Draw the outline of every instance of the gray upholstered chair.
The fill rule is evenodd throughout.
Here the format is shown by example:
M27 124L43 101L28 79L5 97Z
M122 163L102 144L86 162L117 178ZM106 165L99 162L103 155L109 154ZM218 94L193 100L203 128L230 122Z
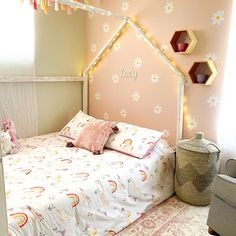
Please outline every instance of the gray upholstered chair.
M217 235L217 233L222 236L236 236L236 159L229 159L226 164L227 174L229 175L224 175L218 174L215 178L212 185L212 195L210 208L208 216L207 224L209 227L209 233Z

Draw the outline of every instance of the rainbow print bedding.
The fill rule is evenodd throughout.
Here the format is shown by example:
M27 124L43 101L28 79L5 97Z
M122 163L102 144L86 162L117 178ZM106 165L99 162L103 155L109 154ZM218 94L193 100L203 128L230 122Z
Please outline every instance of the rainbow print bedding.
M113 235L118 232L141 216L147 209L161 202L173 194L173 169L171 157L163 155L165 151L157 145L149 157L142 159L137 159L115 151L107 150L101 155L94 155L82 149L64 147L68 140L55 133L21 140L20 153L4 157L4 166L6 186L6 194L8 211L9 231L10 235L48 236L53 235L69 236L90 235Z

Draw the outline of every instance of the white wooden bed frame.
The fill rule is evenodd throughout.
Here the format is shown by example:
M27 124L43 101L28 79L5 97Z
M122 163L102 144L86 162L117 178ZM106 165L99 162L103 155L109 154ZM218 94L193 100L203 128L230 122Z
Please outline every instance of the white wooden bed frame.
M101 8L93 7L93 6L71 0L58 0L58 3L64 4L87 11L102 15L110 16L119 19L123 19L121 24L117 30L100 51L97 55L83 72L83 76L71 76L67 77L57 76L51 76L49 77L45 76L23 77L6 77L0 76L0 82L15 83L36 82L34 83L43 82L74 82L74 81L83 83L83 111L87 113L88 111L88 86L89 72L96 66L103 56L106 51L111 48L114 43L118 38L125 30L129 26L135 30L141 35L144 40L156 53L162 59L164 63L168 65L171 70L175 73L178 79L178 96L177 131L176 140L182 139L182 135L184 96L184 85L186 81L186 77L176 65L176 64L169 59L161 49L155 42L154 40L147 36L140 26L133 20L129 17L121 15L116 14L112 12ZM8 236L8 228L7 213L5 189L4 174L2 159L2 155L1 144L0 147L0 213L0 236Z

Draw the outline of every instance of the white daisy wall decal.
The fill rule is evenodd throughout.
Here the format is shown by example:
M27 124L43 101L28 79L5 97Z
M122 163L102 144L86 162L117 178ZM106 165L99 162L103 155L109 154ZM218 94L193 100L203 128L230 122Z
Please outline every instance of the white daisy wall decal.
M174 6L173 2L170 1L166 2L166 3L164 7L164 10L165 14L171 14L173 11L174 10Z
M120 115L123 117L126 117L127 115L127 111L123 109L120 111Z
M162 112L162 108L158 103L154 108L154 113L158 115L159 114Z
M89 84L93 84L94 80L94 78L89 78Z
M133 102L134 101L138 101L140 98L140 94L138 92L134 92L132 95Z
M219 10L214 13L213 14L211 18L212 24L215 25L220 26L224 20L224 11Z
M220 100L219 99L216 95L212 95L211 97L210 95L207 101L207 103L208 103L210 107L215 107L219 104Z
M89 79L88 81L91 85L94 81L94 75L91 71L89 74Z
M127 1L123 1L122 4L121 9L124 13L125 12L127 11L129 7L129 3Z
M110 31L110 24L107 22L103 24L103 32L106 33Z
M140 68L142 66L142 62L143 63L141 58L140 57L136 57L138 58L135 58L134 63L134 67L136 68Z
M94 12L88 12L88 18L91 19L94 17Z
M150 77L151 82L155 84L159 83L159 78L161 77L156 74L152 74Z
M161 132L165 133L163 135L164 138L168 138L169 135L170 137L170 131L166 129L165 129Z
M104 120L109 120L109 114L106 112L104 112L103 116Z
M115 51L118 51L120 48L120 42L115 42L113 47Z
M205 61L209 60L216 61L217 59L217 57L215 53L209 52L210 53L206 54L204 60L207 60Z
M187 120L187 128L190 130L195 130L198 126L198 121L197 123L196 119L189 117Z
M117 84L118 83L120 79L118 75L117 74L113 74L115 75L112 75L112 80L114 84Z
M97 50L97 45L93 43L92 42L90 49L92 53L95 53Z
M96 100L100 100L101 98L101 94L97 92L96 94L95 92L95 98Z
M184 85L186 88L190 87L191 86L191 82L190 79L187 79Z

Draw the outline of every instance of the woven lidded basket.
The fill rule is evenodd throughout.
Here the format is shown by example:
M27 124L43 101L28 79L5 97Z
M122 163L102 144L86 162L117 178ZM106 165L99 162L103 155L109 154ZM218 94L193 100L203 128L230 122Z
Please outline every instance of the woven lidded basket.
M214 178L218 171L219 165L219 157L220 151L219 147L215 144L205 139L204 138L204 134L198 131L194 137L190 139L181 140L177 142L176 159L175 189L176 195L182 200L188 203L195 205L207 205L210 203L211 195L211 185Z

